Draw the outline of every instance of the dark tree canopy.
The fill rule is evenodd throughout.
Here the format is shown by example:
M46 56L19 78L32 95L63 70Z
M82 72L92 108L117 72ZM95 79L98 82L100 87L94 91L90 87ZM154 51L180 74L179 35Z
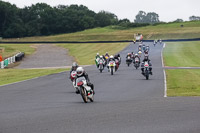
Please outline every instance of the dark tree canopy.
M0 1L0 37L9 38L18 37L35 36L50 35L62 33L69 33L83 30L96 27L102 27L110 25L114 25L118 23L118 19L117 16L109 12L103 11L96 13L90 10L86 6L80 5L81 6L76 5L72 5L68 6L61 5L54 7L49 6L48 4L42 3L37 3L37 4L22 8L18 8L14 5L7 2Z

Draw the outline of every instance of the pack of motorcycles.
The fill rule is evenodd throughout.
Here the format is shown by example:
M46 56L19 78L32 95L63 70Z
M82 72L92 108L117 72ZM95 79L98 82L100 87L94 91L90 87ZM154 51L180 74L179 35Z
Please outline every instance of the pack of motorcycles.
M88 86L85 78L83 77L76 79L76 71L72 71L71 74L71 79L73 86L76 90L78 89L83 100L86 104L88 101L93 102L94 100L94 95L93 91L90 86ZM106 61L105 61L102 59L98 58L94 61L98 62L97 68L98 68L101 74L105 67L107 67L109 73L110 72L112 76L118 69L121 63L121 57L117 57L119 58L114 60L109 61L109 57L105 57L106 59ZM126 63L128 67L133 63L135 68L138 69L140 66L140 62L139 60L134 58L134 55L131 55L131 58L129 55L126 59ZM148 62L144 62L144 73L142 73L143 75L148 81L150 73L149 69L149 65ZM141 58L142 50L145 51L146 49L145 45L141 46L140 44L138 48L138 54Z

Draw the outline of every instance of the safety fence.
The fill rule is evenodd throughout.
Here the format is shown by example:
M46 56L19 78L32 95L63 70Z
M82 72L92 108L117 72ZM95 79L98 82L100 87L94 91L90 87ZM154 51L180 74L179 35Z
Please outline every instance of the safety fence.
M25 53L21 52L19 53L18 53L15 55L4 60L0 62L0 68L3 69L9 65L16 62L21 61L25 55Z

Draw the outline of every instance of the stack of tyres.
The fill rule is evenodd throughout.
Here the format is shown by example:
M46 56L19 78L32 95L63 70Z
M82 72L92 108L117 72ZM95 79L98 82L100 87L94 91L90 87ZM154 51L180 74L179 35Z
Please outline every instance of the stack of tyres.
M15 61L17 62L22 60L25 55L26 54L22 52L22 53L17 54L15 57Z

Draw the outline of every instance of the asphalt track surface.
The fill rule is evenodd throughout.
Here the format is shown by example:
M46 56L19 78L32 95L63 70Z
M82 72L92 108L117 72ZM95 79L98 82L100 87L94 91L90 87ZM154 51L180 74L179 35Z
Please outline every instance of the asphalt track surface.
M161 53L162 45L158 45L154 48L152 45L150 51L150 56L153 66L153 76L150 76L150 80L146 80L141 74L141 70L135 70L132 65L127 67L124 60L127 53L130 52L138 46L131 44L121 52L122 60L122 64L117 72L112 76L107 71L107 70L100 74L98 70L93 66L86 68L92 83L94 83L96 94L94 103L83 103L81 96L74 93L74 89L69 79L68 80L69 72L51 75L15 84L0 87L0 133L199 133L200 131L200 97L170 97L164 98L164 78L161 60Z

